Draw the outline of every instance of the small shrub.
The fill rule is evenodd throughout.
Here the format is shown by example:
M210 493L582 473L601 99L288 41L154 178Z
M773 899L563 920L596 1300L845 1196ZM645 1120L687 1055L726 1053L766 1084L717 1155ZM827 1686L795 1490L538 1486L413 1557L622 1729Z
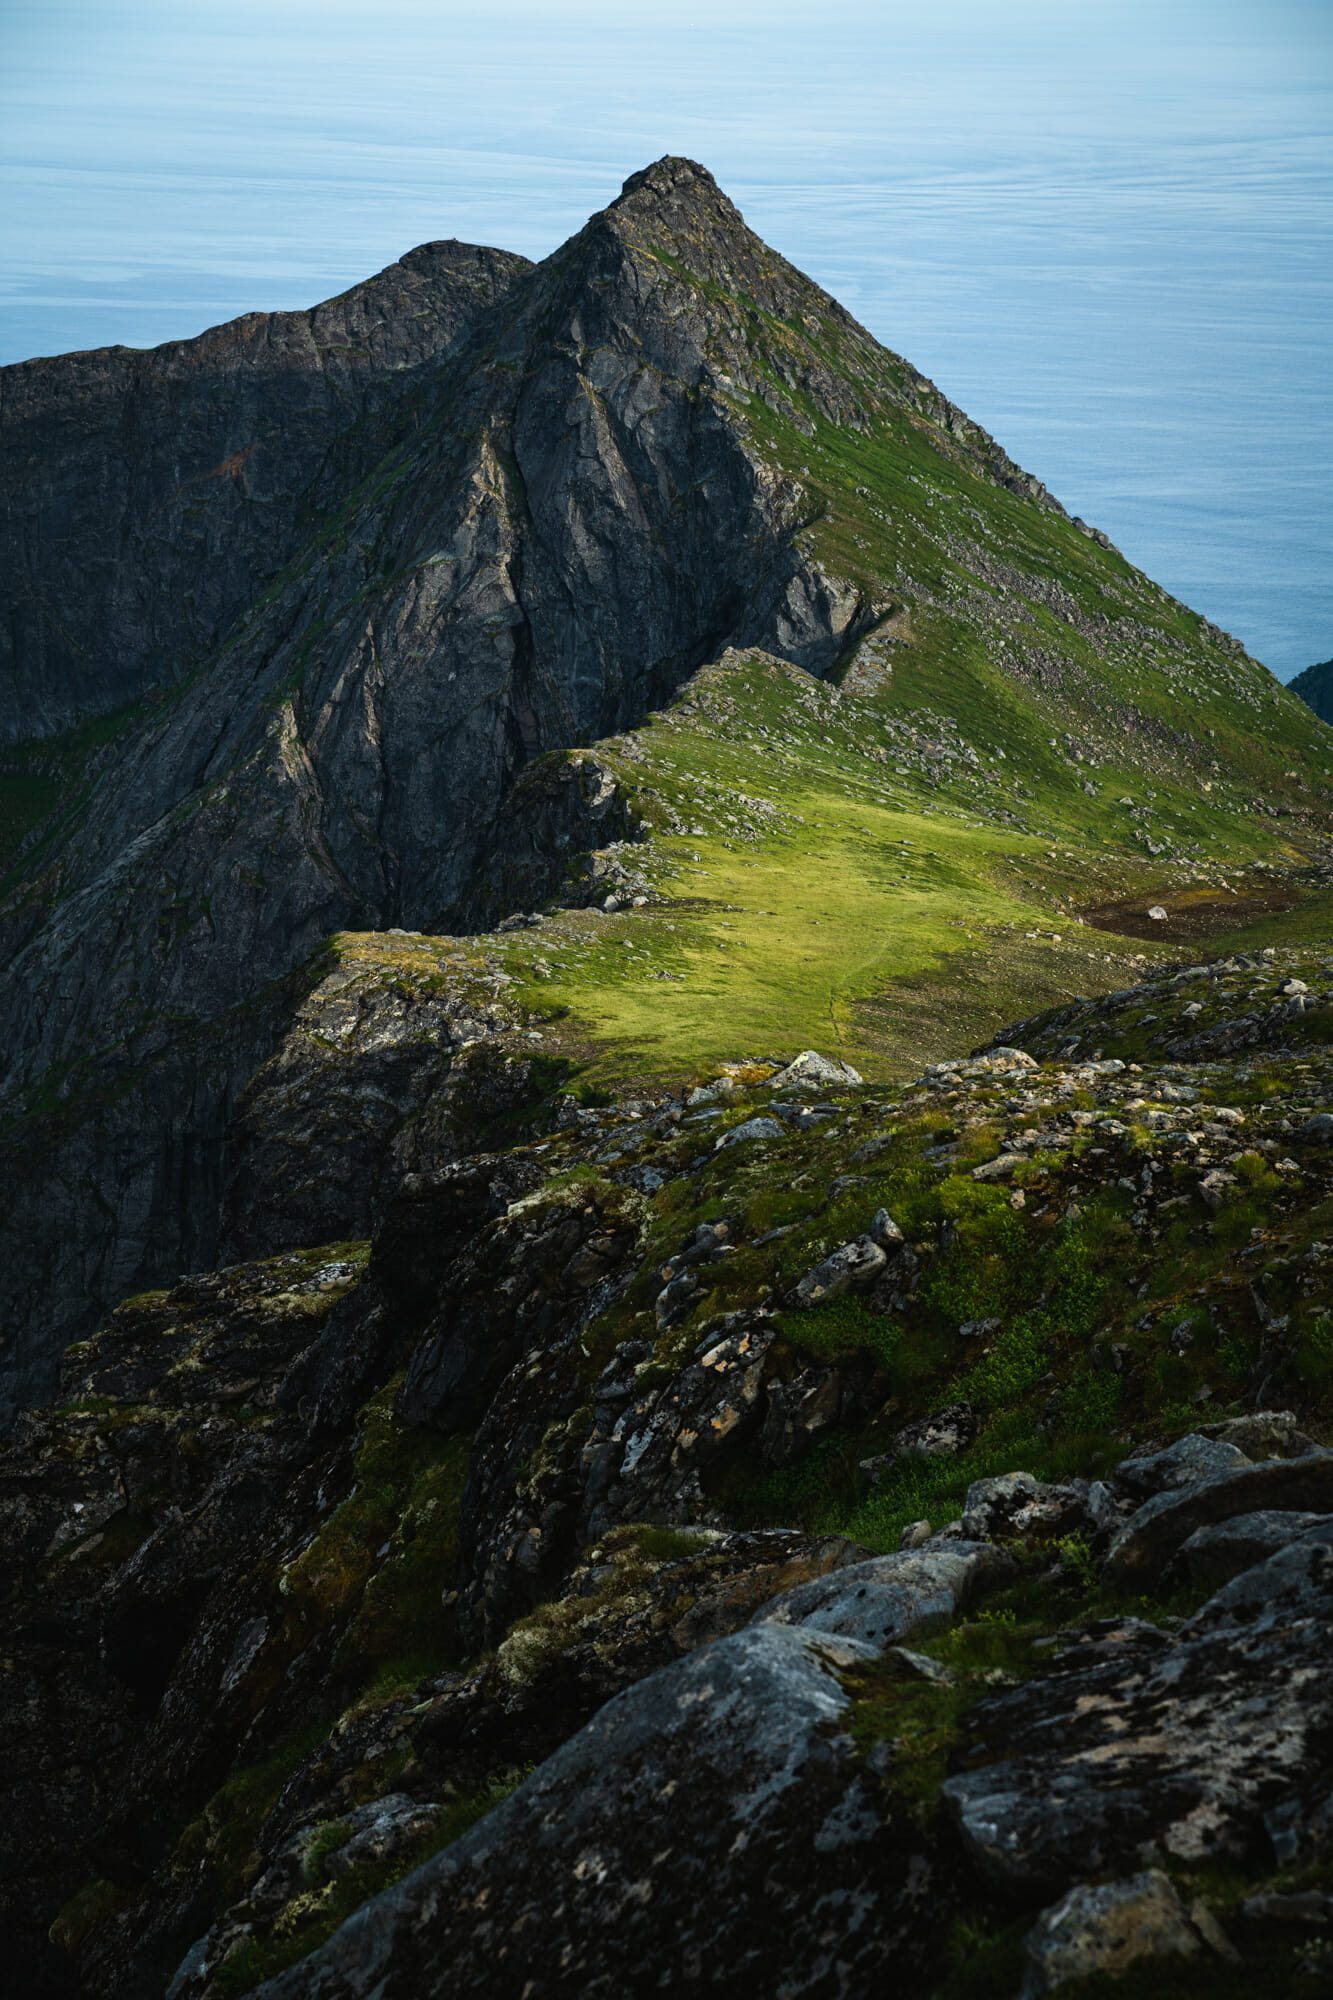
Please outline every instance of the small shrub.
M1295 1358L1297 1368L1303 1379L1321 1385L1333 1378L1333 1314L1324 1312L1298 1337Z
M308 1887L317 1887L324 1879L324 1865L328 1856L344 1847L351 1837L352 1827L346 1819L319 1823L305 1852L302 1875Z
M1098 1564L1092 1554L1087 1535L1080 1533L1073 1533L1057 1540L1056 1547L1065 1567L1077 1580L1084 1591L1090 1593L1095 1589L1099 1580Z
M660 1561L673 1561L697 1556L705 1550L707 1543L701 1535L651 1525L640 1527L635 1533L636 1546L647 1555Z

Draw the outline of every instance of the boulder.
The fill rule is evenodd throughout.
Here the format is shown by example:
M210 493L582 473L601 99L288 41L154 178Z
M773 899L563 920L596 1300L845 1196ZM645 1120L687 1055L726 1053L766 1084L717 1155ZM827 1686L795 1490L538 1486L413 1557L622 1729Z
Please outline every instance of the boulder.
M866 1644L769 1622L720 1640L626 1690L462 1838L362 1907L320 1950L257 1990L264 2000L358 2000L372 1992L510 2000L522 1993L600 1995L640 1991L729 1984L734 1990L795 1996L876 1991L898 1981L923 1988L956 1903L926 1840L861 1762L846 1727L850 1701L839 1675L874 1656Z
M1219 1168L1214 1168L1202 1175L1198 1184L1198 1192L1206 1207L1216 1214L1227 1197L1227 1191L1236 1184L1234 1176Z
M1112 1542L1107 1559L1108 1574L1114 1578L1145 1577L1158 1573L1195 1530L1238 1516L1273 1510L1333 1513L1333 1452L1317 1451L1295 1459L1249 1464L1208 1477L1181 1492L1163 1491L1144 1503L1128 1520Z
M1200 1426L1197 1436L1232 1444L1252 1460L1293 1457L1318 1449L1313 1442L1299 1427L1295 1413L1291 1411L1258 1410L1213 1424Z
M775 1091L796 1086L823 1088L862 1084L864 1078L849 1065L827 1058L812 1050L806 1050L799 1054L783 1069L767 1080Z
M1170 1567L1170 1573L1194 1583L1218 1585L1265 1559L1315 1527L1333 1527L1333 1516L1301 1511L1261 1510L1197 1529L1180 1547Z
M885 1209L881 1208L876 1212L871 1221L868 1232L873 1242L890 1254L896 1252L903 1244L905 1240L901 1229Z
M714 1144L714 1153L756 1140L768 1140L784 1137L783 1125L775 1118L759 1116L745 1121L721 1136Z
M1233 1442L1190 1434L1163 1450L1122 1462L1110 1476L1110 1485L1138 1499L1197 1486L1205 1479L1251 1463L1249 1456Z
M790 1296L790 1305L799 1309L834 1300L853 1288L868 1288L886 1265L888 1260L886 1253L870 1235L866 1234L832 1252L800 1280Z
M1020 1471L972 1482L967 1491L961 1523L962 1535L977 1540L1035 1537L1045 1540L1098 1525L1089 1508L1090 1488L1087 1481L1074 1481L1066 1485L1040 1483L1029 1473Z
M987 1590L1009 1580L1015 1567L1004 1553L988 1544L960 1540L942 1548L930 1547L876 1557L804 1584L775 1598L757 1614L756 1623L792 1624L851 1639L880 1650L963 1610Z
M1312 1855L1333 1831L1333 1681L1326 1668L1333 1637L1333 1534L1320 1527L1228 1583L1173 1638L1132 1621L1056 1658L1060 1671L981 1700L969 1714L969 1769L946 1780L942 1795L970 1855L986 1880L1007 1897L1055 1896L1084 1878L1135 1870L1149 1842L1174 1867L1268 1866Z
M968 1448L977 1434L978 1419L970 1403L963 1402L905 1426L893 1438L893 1454L895 1458L929 1458L953 1455Z
M1167 1875L1155 1867L1130 1878L1097 1886L1080 1884L1042 1914L1024 1943L1025 1971L1019 2000L1038 2000L1098 1974L1115 1977L1142 1958L1198 1958L1206 1949L1205 1940ZM1215 1931L1215 1920L1204 1917L1208 1931Z

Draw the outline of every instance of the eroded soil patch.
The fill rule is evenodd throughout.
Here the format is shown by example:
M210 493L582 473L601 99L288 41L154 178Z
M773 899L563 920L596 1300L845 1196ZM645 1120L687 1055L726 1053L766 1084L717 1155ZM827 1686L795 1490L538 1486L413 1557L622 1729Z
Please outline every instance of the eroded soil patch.
M1155 941L1199 941L1245 927L1264 917L1294 909L1302 898L1292 890L1275 887L1241 894L1220 893L1215 890L1179 889L1141 895L1082 911L1083 922L1087 926L1124 936ZM1147 910L1157 905L1168 911L1165 920L1150 918Z

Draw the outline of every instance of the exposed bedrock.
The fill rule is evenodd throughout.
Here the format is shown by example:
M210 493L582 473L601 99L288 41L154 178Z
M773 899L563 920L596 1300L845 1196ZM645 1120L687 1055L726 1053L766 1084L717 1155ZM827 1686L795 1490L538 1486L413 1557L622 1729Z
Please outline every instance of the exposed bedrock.
M401 430L415 390L472 321L531 266L522 256L447 240L422 245L365 283L309 311L254 314L148 351L114 347L25 362L0 369L0 740L34 736L131 703L198 666L307 538L313 522L374 465Z
M270 2000L458 1992L509 1997L527 1990L601 1996L723 1980L759 1994L862 1995L892 1976L902 1991L918 1990L932 1944L937 1946L955 1906L948 1878L908 1817L858 1756L845 1726L850 1702L837 1673L872 1656L865 1644L768 1623L708 1646L618 1697L471 1834L359 1913L318 1954L259 1990Z
M58 1066L63 1100L100 1122L99 1156L115 1155L143 1124L118 1098L164 1062L189 1076L184 1105L153 1124L162 1157L183 1163L158 1207L150 1262L135 1255L128 1204L114 1188L92 1191L60 1141L43 1170L68 1196L58 1230L22 1198L4 1245L4 1333L12 1397L46 1394L57 1352L128 1284L168 1274L188 1242L216 1242L219 1128L257 1061L276 1047L285 1017L255 1004L336 929L457 929L479 861L488 862L477 908L529 864L534 836L516 823L512 869L496 839L497 814L517 775L542 751L593 740L633 721L732 640L759 643L818 674L830 667L872 610L801 554L802 490L752 449L744 415L717 390L712 350L736 338L742 289L774 315L816 305L873 357L878 351L830 299L762 246L702 169L667 160L629 184L626 194L421 367L403 433L363 480L339 483L337 512L315 509L302 548L173 700L137 724L103 773L60 857L0 910L0 945L10 965L0 1002L0 1107L20 1121ZM804 390L832 421L861 421L845 375L813 366ZM237 1048L200 1068L188 1051L205 1030Z

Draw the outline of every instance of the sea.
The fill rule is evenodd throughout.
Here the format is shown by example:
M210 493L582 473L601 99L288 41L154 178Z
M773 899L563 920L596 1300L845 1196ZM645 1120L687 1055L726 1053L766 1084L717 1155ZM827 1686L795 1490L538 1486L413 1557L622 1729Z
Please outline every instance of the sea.
M0 3L0 362L118 342L146 348L251 310L299 307L339 292L424 239L458 235L544 257L653 157L680 152L706 163L755 228L1000 439L1012 455L1168 589L1238 637L1283 680L1333 653L1333 10L1326 0L924 0L766 0L642 0L376 0L68 0Z

